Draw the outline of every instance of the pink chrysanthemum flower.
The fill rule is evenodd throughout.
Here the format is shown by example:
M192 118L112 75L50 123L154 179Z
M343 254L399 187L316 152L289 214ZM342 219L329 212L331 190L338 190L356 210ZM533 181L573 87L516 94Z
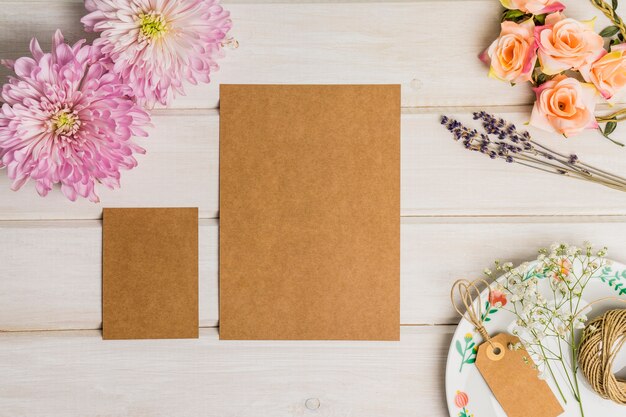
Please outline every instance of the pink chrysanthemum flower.
M23 57L15 61L2 61L13 69L16 76L12 76L2 90L3 105L0 111L0 167L6 167L14 190L19 190L30 178L36 182L36 191L45 197L55 184L61 184L61 190L67 198L73 201L80 195L94 202L100 201L94 189L96 181L110 188L119 187L120 169L131 169L137 165L133 153L145 153L143 149L131 141L133 135L148 136L142 128L150 123L149 115L129 97L130 89L106 69L99 51L81 41L72 46L65 43L61 32L57 31L53 39L52 53L43 53L36 38L31 41L32 58Z
M128 84L132 87L137 100L140 104L151 107L158 102L166 106L178 94L184 95L183 80L195 85L199 82L210 83L210 72L218 68L215 60L221 55L222 45L231 26L230 14L219 5L218 0L85 0L85 7L90 13L81 20L87 32L101 32L100 36L94 43L113 61L113 70Z

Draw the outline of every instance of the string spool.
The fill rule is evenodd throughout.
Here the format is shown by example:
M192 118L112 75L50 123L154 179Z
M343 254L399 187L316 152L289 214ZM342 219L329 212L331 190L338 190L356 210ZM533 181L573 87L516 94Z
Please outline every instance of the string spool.
M578 360L581 370L588 380L595 392L605 399L609 399L621 405L626 405L626 381L618 379L613 373L613 367L614 361L620 350L626 342L626 309L611 310L587 323L581 339L578 355Z
M491 288L489 283L481 278L474 281L470 281L465 279L460 279L453 284L450 295L452 304L457 312L462 318L466 318L474 327L476 331L480 334L484 341L488 342L493 350L497 350L499 354L500 349L493 344L489 335L484 326L482 319L482 309L483 303L481 299L481 291L479 284L483 284L491 296ZM455 299L457 294L461 305L466 309L462 311L458 303Z

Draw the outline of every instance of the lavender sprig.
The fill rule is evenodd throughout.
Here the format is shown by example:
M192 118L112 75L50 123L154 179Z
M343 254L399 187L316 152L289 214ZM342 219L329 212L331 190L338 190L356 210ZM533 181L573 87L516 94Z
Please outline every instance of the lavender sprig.
M473 113L473 120L480 120L483 130L482 132L464 125L460 122L445 116L441 116L441 122L453 135L454 140L459 141L469 150L479 152L488 156L492 159L501 159L509 163L515 163L554 174L578 179L600 184L604 186L626 192L626 179L580 161L577 155L565 155L555 151L533 140L527 131L518 131L515 125L485 112L481 111Z

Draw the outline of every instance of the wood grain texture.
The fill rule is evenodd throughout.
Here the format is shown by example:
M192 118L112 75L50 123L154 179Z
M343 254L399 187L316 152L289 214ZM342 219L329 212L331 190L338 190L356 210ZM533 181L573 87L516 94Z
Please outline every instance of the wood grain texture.
M492 161L484 156L464 150L439 123L440 114L452 114L471 124L471 108L444 108L440 109L405 110L402 116L401 185L401 212L403 216L510 215L626 215L626 194L592 184L548 174L520 166L510 165L500 160ZM151 138L138 141L149 151L147 155L138 155L139 167L131 171L122 173L122 188L113 192L100 186L101 204L95 204L85 201L69 202L58 189L45 198L38 197L32 182L18 192L10 191L10 182L4 173L0 176L0 220L100 219L103 207L200 207L200 218L218 218L219 132L219 116L215 110L198 110L190 111L172 110L156 112ZM531 129L534 136L544 143L565 153L576 151L580 158L626 176L625 164L626 150L612 144L593 131L567 140ZM521 125L529 118L530 108L505 108L497 113ZM626 130L622 130L615 138L626 140Z
M240 43L239 49L227 52L227 57L220 61L221 69L212 76L213 84L188 88L188 94L173 103L176 108L215 108L218 104L218 83L402 83L403 106L423 106L509 105L531 103L531 90L523 85L513 88L506 84L487 78L487 70L476 57L498 35L500 8L495 0L432 0L405 2L309 2L225 3L235 21L231 33ZM79 21L85 13L82 0L56 1L54 8L44 1L5 1L0 19L0 57L14 59L27 53L30 37L37 36L45 47L49 47L53 31L60 27L70 41L75 41L86 36ZM586 20L600 14L586 1L568 1L568 15ZM607 21L602 15L598 20L598 28L606 27Z
M498 33L499 6L496 0L331 1L226 0L234 20L233 34L242 46L228 52L211 84L192 88L168 110L156 110L150 138L139 142L149 150L137 169L123 174L121 191L101 191L102 204L68 203L59 191L40 199L30 183L20 193L12 193L4 171L0 177L0 416L108 416L262 416L448 416L443 396L444 365L453 326L402 327L401 343L306 342L218 342L216 329L203 329L198 341L103 342L97 330L40 332L31 330L97 329L101 326L101 218L102 207L167 206L200 207L200 326L218 326L218 263L217 259L218 207L218 83L402 83L402 128L402 216L402 244L401 321L406 324L450 324L459 321L448 302L449 285L460 276L477 277L495 256L517 262L533 258L536 247L561 239L579 243L586 239L609 245L611 258L626 261L626 196L600 187L551 176L466 153L437 123L440 113L453 113L468 122L472 110L484 107L521 123L528 121L529 107L503 107L529 104L533 98L527 86L513 87L490 79L476 56ZM85 12L80 0L4 0L0 1L0 58L15 58L27 54L30 37L37 36L48 49L54 29L61 28L71 42L84 37L79 20ZM564 152L577 151L580 157L623 175L626 152L591 133L567 141L533 131L542 141ZM569 16L584 19L600 14L585 1L567 0ZM313 412L304 406L307 398L320 399L320 408ZM607 25L605 17L598 18L597 30ZM626 142L626 131L615 136Z
M101 302L102 268L102 230L100 221L56 222L11 222L0 225L0 253L3 261L0 276L0 330L73 329L92 329L101 328L102 316ZM201 326L217 326L218 303L217 223L214 219L200 222L199 235L199 306Z
M462 277L477 278L496 257L518 263L533 259L539 247L546 246L558 239L578 244L586 240L610 247L609 255L616 260L626 262L626 217L597 217L439 218L404 218L401 227L401 323L409 325L458 323L458 318L449 303L449 288L455 280ZM101 327L101 227L98 221L80 222L9 222L0 224L0 251L3 255L3 276L0 280L0 330L97 329ZM200 325L206 327L218 325L218 281L217 220L204 220L200 226Z
M219 342L216 329L202 330L199 340L103 341L99 331L0 334L0 415L15 417L45 416L50 417L99 416L115 417L138 416L163 417L182 416L233 417L307 416L412 417L416 415L447 417L443 384L444 365L452 329L448 327L404 327L399 342ZM306 399L319 400L319 408L312 410L306 407Z

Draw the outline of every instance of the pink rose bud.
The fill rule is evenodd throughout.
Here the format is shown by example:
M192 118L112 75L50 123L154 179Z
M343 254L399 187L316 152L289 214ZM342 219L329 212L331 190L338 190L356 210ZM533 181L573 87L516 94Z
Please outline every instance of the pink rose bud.
M560 13L555 13L547 16L545 25L535 29L535 34L538 44L538 55L542 71L548 75L554 75L570 69L578 70L595 61L606 52L604 48L604 39L593 31L593 21L581 22L564 16Z
M564 10L565 6L560 2L553 0L501 0L502 5L507 9L520 10L525 13L530 13L536 15L551 13Z
M590 129L599 127L594 115L596 103L597 91L594 86L563 75L558 75L535 89L537 99L532 112L530 124L543 130L560 133L568 137L579 133L585 129Z
M515 83L527 81L531 80L533 71L537 57L536 52L536 46L534 38L534 31L535 27L532 18L520 24L515 23L510 21L506 21L501 24L501 34L479 58L490 65L489 75L494 78Z

